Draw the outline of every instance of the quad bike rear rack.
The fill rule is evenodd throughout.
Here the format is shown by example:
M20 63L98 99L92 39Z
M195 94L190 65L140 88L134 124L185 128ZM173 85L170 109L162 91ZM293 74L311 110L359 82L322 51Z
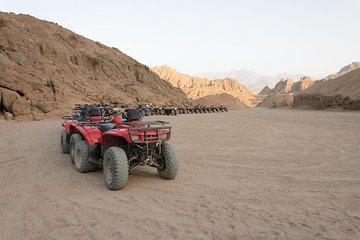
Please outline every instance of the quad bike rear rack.
M130 140L134 143L154 143L163 141L167 141L170 139L171 135L171 126L164 126L170 122L161 121L147 121L143 122L122 122L118 124L133 126L128 128ZM168 130L165 137L164 137L160 135L164 135L159 132L162 130ZM134 139L134 136L142 136L142 139ZM148 131L155 131L155 134L153 134L149 135ZM162 125L160 126L153 126L155 125ZM142 126L140 127L134 127L136 126Z

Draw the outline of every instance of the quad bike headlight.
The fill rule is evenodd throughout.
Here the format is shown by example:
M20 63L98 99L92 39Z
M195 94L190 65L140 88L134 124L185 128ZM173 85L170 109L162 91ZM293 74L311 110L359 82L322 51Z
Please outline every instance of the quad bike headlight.
M131 135L131 140L134 141L138 141L139 139L139 135Z
M167 134L159 134L159 138L162 140L166 139L167 138Z

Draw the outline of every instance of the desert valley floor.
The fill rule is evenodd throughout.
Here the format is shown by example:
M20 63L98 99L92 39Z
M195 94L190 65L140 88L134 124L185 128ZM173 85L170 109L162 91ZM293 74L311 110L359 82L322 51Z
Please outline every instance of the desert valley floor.
M37 122L0 122L0 239L186 239L360 239L360 112L337 112L323 111L251 109L214 114L147 117L170 121L173 127L172 143L177 149L180 159L180 172L175 180L162 180L153 168L139 168L130 175L128 185L121 191L108 191L104 184L102 171L83 174L76 172L67 155L61 153L59 145L61 126L61 120L45 120Z

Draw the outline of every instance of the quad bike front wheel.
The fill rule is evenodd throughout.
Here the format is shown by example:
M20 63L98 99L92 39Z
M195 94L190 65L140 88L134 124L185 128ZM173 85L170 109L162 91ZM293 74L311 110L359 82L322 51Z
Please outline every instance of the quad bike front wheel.
M82 173L93 171L97 169L97 164L93 163L89 161L89 147L86 141L84 140L82 140L75 143L74 151L74 163L76 170Z
M118 147L109 147L105 152L103 162L103 171L105 179L105 184L109 190L118 190L124 188L128 181L128 177L129 171L127 157L125 152L122 148Z
M162 166L157 169L160 176L161 177L165 179L174 179L176 176L178 172L179 168L179 161L176 154L175 150L169 142L165 142L162 144L163 150L163 162Z
M63 129L61 133L61 147L62 153L67 154L69 153L69 143L67 143L67 134L65 129Z

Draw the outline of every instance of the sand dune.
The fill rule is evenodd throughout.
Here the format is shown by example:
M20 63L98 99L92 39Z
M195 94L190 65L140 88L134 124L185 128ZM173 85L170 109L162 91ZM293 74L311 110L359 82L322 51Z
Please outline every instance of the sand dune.
M259 107L275 108L279 107L292 107L294 99L294 96L291 94L275 94L267 97L256 106Z
M358 112L325 112L282 110L252 109L244 111L231 111L227 113L196 115L164 116L160 119L171 121L173 126L173 143L177 149L181 160L181 167L178 177L172 181L160 179L154 169L144 168L131 173L127 187L120 191L108 191L104 185L101 171L85 174L76 172L67 155L63 155L59 150L60 121L46 120L38 122L27 122L0 124L0 141L2 145L0 152L0 239L201 239L360 239L360 151L359 146L360 116Z
M196 102L201 105L210 106L217 106L222 105L227 107L230 109L248 109L249 107L239 100L231 95L230 95L226 93L221 93L223 94L215 95L210 95L197 99Z

